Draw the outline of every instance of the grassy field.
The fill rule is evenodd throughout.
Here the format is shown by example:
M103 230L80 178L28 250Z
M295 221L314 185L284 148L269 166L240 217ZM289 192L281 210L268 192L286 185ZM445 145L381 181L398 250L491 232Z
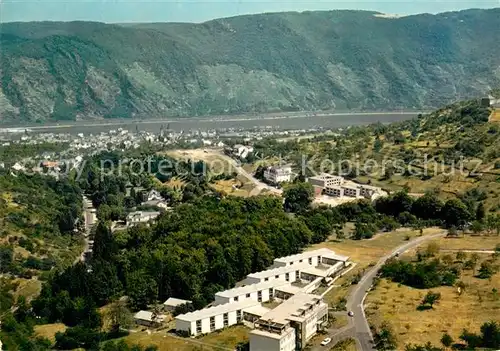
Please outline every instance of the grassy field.
M419 231L403 228L391 232L376 234L372 239L364 240L356 240L346 239L338 242L333 236L328 241L311 246L308 250L313 250L324 247L332 250L340 254L349 256L355 262L362 267L365 267L372 262L378 261L381 257L390 252L396 247L404 243L408 238L410 239L420 235ZM423 235L429 235L441 232L442 230L438 228L429 228L423 230Z
M341 241L336 241L333 237L328 241L312 246L311 250L324 247L328 248L340 254L350 256L352 261L358 265L346 274L335 281L336 288L329 291L325 296L325 300L331 304L337 304L339 300L346 297L353 286L351 282L355 276L368 268L370 264L374 264L381 258L389 253L395 248L405 243L407 238L414 238L420 235L419 231L402 228L396 231L385 233L381 233L368 240L352 240L348 239ZM423 230L423 235L430 235L438 233L442 230L438 228L428 228ZM352 226L348 226L347 231L349 231Z
M441 287L430 289L417 289L395 283L382 279L379 284L368 296L366 300L366 312L371 325L379 326L383 321L388 321L394 329L399 343L398 349L403 349L405 344L412 343L422 344L429 341L440 346L440 339L443 333L448 332L456 341L464 328L477 333L484 322L494 319L500 320L500 297L492 289L500 290L500 274L498 273L490 279L480 279L473 276L472 271L463 271L460 280L466 284L465 292L459 297L456 287ZM431 310L418 311L417 307L429 290L441 293L441 300ZM481 260L491 257L491 255L480 254Z
M238 343L244 341L248 340L248 329L242 326L236 326L225 329L219 332L215 332L200 338L193 339L185 338L177 338L166 334L162 332L150 334L143 332L132 333L124 339L131 344L139 344L143 346L152 345L156 345L160 351L182 351L205 350L224 350L226 349L233 350Z
M495 109L490 116L489 122L500 122L500 109Z
M354 339L348 339L341 341L336 344L330 348L330 351L357 351L356 344Z
M496 245L500 244L500 236L494 235L490 235L476 236L466 235L465 237L451 238L440 238L432 241L437 242L441 249L448 250L494 250Z
M52 341L53 342L55 342L55 334L58 332L64 332L67 328L64 324L60 323L55 323L53 324L36 325L34 328L35 333L39 336L46 338Z

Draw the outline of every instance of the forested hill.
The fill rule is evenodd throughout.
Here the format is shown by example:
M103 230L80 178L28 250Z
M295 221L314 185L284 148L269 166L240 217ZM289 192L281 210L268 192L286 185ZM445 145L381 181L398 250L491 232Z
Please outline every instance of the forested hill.
M425 14L398 18L388 18L374 12L342 11L262 14L220 19L198 24L160 23L150 24L116 25L88 22L47 22L3 24L1 30L1 59L0 122L63 120L121 117L145 118L251 112L326 109L389 109L439 106L461 98L481 95L500 82L500 9L472 10L434 15Z

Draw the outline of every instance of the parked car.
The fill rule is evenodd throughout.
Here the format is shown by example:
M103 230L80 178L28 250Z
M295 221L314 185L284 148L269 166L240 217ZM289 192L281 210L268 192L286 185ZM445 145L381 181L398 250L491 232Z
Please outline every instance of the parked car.
M349 311L348 314L348 316L353 317L354 315L353 311Z
M322 346L324 346L328 345L331 341L333 339L329 338L325 338L321 343Z

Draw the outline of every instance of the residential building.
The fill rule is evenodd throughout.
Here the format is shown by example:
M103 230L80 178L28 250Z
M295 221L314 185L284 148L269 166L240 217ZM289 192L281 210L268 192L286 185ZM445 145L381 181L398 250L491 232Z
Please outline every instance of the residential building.
M273 267L281 267L290 266L295 264L299 264L306 263L313 266L317 266L323 263L332 265L333 263L322 262L325 257L331 260L338 261L346 262L350 257L335 254L335 252L326 248L321 249L313 250L297 254L274 259Z
M301 264L292 265L281 267L273 268L266 270L254 273L248 274L245 280L245 284L254 284L267 281L274 280L279 280L287 282L294 282L300 279L300 273L302 269L309 266L306 262Z
M317 331L325 327L328 319L328 305L317 295L302 293L298 293L288 299L255 322L255 329L249 333L250 345L250 351L260 351L287 350L303 349L309 340L315 335Z
M291 166L286 165L288 166L271 166L266 168L263 173L264 179L273 184L278 184L284 182L291 182L292 172Z
M325 173L322 173L322 174L308 178L307 181L314 186L316 186L321 188L325 188L335 186L339 186L343 184L344 180L344 178L340 176L336 176Z
M344 196L344 188L340 186L333 186L331 187L330 187L323 189L324 194L335 197L340 197Z
M358 186L354 185L350 186L343 186L344 196L351 197L359 197L360 195L360 190Z
M127 225L130 226L135 225L139 223L145 223L149 221L157 218L160 214L160 212L154 211L136 211L128 214L126 220Z
M187 304L192 304L192 301L188 300L186 300L170 297L172 298L168 298L163 304L163 309L166 311L172 312L179 306Z
M185 332L187 335L194 336L209 333L241 322L243 318L243 314L248 308L259 305L260 303L251 299L245 299L245 300L237 302L223 304L184 314L176 317L176 330Z
M146 311L141 310L134 315L134 320L136 324L151 327L159 327L163 323L165 319L165 315L157 315L155 316L152 312Z
M280 286L290 284L285 281L280 280L276 279L266 281L262 281L257 283L231 289L216 293L215 296L215 304L221 304L237 302L242 301L246 299L250 299L254 301L261 302L266 302L270 300L274 297L274 292L275 288Z

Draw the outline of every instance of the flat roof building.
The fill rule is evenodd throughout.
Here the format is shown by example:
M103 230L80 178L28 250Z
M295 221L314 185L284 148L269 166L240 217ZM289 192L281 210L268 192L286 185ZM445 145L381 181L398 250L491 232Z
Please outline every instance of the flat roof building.
M192 304L192 301L188 300L186 300L170 297L172 298L168 298L163 304L164 311L165 310L170 311L170 312L174 311L176 307L186 304Z
M323 188L342 185L344 181L344 178L340 176L331 175L326 173L322 173L322 174L310 177L307 180L311 185Z
M298 293L290 298L255 322L255 330L251 331L249 335L250 341L250 351L277 350L281 350L281 348L276 348L278 345L284 349L289 346L290 328L294 329L294 348L287 348L287 350L302 349L312 337L316 334L317 330L323 328L326 324L328 317L328 305L322 300L321 296L303 293Z
M308 266L308 262L299 264L285 266L273 268L266 270L254 273L248 274L245 282L249 284L253 284L265 281L268 281L276 279L281 280L287 282L293 282L300 279L300 270Z
M222 304L235 302L242 301L246 299L251 299L258 302L266 302L274 297L274 289L279 286L285 285L289 284L287 282L282 280L276 279L270 279L272 280L262 281L257 283L231 289L216 293L215 296L215 304Z
M177 316L175 319L176 323L176 330L184 332L188 335L193 336L209 333L241 322L245 310L250 307L260 305L260 303L251 299L245 299L245 300L237 302L218 305Z

